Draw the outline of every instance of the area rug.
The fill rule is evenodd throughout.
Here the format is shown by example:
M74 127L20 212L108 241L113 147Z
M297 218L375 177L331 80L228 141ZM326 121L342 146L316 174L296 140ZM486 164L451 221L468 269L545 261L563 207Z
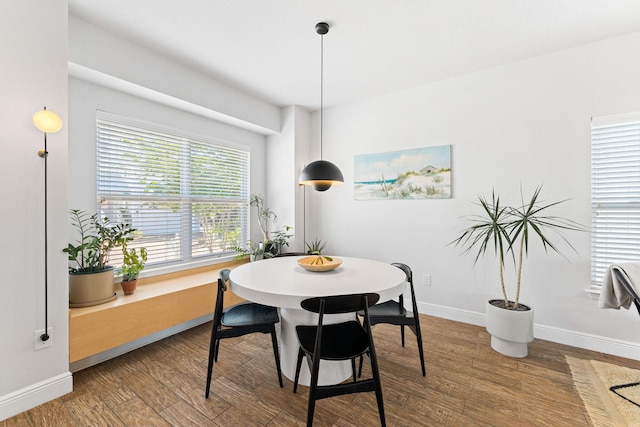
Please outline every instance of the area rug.
M603 427L640 426L640 388L640 384L631 386L615 388L612 392L609 387L615 386L640 383L640 370L632 369L594 360L585 360L566 356L567 363L570 367L574 384L579 393L592 422L595 427Z

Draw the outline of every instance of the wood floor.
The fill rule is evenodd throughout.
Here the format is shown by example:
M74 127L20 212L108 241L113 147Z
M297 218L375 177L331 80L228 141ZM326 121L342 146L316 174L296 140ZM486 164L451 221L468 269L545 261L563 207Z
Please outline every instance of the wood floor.
M285 379L285 388L279 389L269 336L257 335L225 340L221 343L219 362L215 365L210 399L204 398L210 324L206 324L74 374L74 392L2 422L0 427L25 426L305 426L308 388L302 387L293 395L291 381ZM382 379L387 425L391 427L412 426L569 426L591 426L580 397L573 386L565 355L586 359L595 359L640 369L640 362L538 340L530 344L528 358L511 359L490 350L489 337L484 328L422 315L421 319L426 357L427 377L421 377L415 337L409 331L407 347L401 348L398 328L385 325L374 326L374 333ZM350 427L380 425L373 392L322 400L317 403L314 426Z

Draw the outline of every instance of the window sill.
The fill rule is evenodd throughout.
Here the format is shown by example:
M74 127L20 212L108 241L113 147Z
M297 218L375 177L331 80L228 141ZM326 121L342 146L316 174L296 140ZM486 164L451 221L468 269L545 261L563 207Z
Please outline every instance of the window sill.
M599 288L588 288L583 291L588 295L588 297L591 299L599 299L599 297L601 293L601 289Z
M69 363L75 362L175 326L213 313L218 272L225 268L233 268L247 261L234 261L178 272L139 279L137 289L133 295L124 296L120 286L116 284L116 292L118 296L115 300L95 306L69 309ZM225 297L225 305L236 304L240 299L232 294Z

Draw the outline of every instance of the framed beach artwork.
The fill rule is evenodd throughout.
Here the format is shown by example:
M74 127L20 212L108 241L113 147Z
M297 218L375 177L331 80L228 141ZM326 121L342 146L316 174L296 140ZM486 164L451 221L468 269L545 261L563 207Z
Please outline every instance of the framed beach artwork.
M401 199L440 199L451 198L451 145L443 145L390 152L359 155L354 156L354 194L356 200Z

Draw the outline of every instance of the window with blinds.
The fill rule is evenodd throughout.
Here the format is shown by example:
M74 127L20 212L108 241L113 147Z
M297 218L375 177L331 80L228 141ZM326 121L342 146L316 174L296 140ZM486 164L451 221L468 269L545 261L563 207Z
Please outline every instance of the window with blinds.
M249 151L216 142L202 141L164 131L154 125L140 124L99 112L97 119L97 198L99 215L110 219L112 223L130 223L136 230L136 236L130 247L145 247L148 252L148 265L187 263L207 257L215 257L232 251L233 247L243 246L248 239L249 187ZM111 264L118 265L122 259L120 251L116 249L111 257Z
M594 118L592 122L591 173L592 226L591 249L591 274L592 286L601 286L605 271L610 264L621 262L640 261L640 112L631 114Z

